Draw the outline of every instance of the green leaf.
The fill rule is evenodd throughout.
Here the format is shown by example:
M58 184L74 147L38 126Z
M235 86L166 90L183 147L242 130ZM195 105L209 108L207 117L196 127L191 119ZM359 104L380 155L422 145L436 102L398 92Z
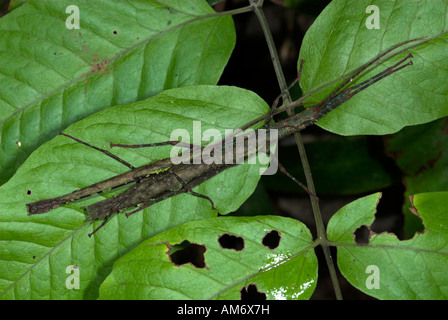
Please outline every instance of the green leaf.
M222 1L223 0L207 0L207 3L211 6L213 6Z
M76 121L111 106L131 103L154 95L166 89L197 84L216 84L235 44L235 35L231 16L213 16L214 11L204 0L178 1L140 0L136 1L80 0L75 3L79 9L80 29L67 29L66 20L72 23L71 13L66 13L66 8L74 3L67 0L50 1L30 0L0 19L0 143L0 185L8 180L33 150Z
M187 194L181 194L158 203L127 218L122 214L113 216L105 226L90 239L87 235L102 222L90 223L81 207L103 199L106 195L102 194L43 214L28 216L25 204L39 200L59 196L129 170L125 166L102 153L63 136L58 136L45 144L33 153L10 180L0 188L0 290L2 299L96 299L99 285L109 272L114 261L144 239L189 220L216 216L217 212L211 208L209 201ZM167 90L151 98L127 105L114 107L95 114L70 126L65 132L91 144L111 151L135 166L170 157L170 147L132 149L118 148L110 149L109 143L133 144L169 141L172 130L185 128L193 138L192 120L201 120L202 132L210 128L218 129L224 135L224 129L237 128L267 113L269 108L265 102L252 92L233 87L219 87L203 85ZM259 179L259 165L242 164L227 170L198 186L194 190L211 198L222 215L235 210L253 193ZM68 276L65 272L68 265L77 265L81 273L81 289L68 291L64 283Z
M419 215L425 226L425 231L415 235L412 239L401 241L393 234L385 233L377 234L370 231L369 243L365 245L356 244L354 233L358 227L371 225L374 219L375 209L380 197L378 193L358 199L339 210L331 219L328 225L328 238L337 248L337 257L338 265L343 275L355 287L367 294L380 299L448 299L448 293L448 230L448 192L436 192L414 195L413 200L415 213Z
M305 95L333 80L334 84L312 95L311 101L320 101L343 82L341 77L355 70L394 46L411 39L426 37L426 41L415 42L397 50L402 52L374 66L359 79L351 83L356 84L395 64L409 53L413 54L413 66L408 67L382 80L355 96L319 121L318 125L329 131L343 135L375 134L380 135L396 132L406 126L425 123L448 115L448 60L446 56L448 49L448 19L446 19L448 0L429 1L401 0L380 0L373 2L369 0L341 0L332 2L321 14L306 34L301 48L299 61L304 58L305 62L300 84ZM369 5L375 5L379 9L380 29L367 29L366 20L372 18L373 12L365 13Z
M17 8L22 5L26 2L30 0L10 0L8 11L11 11Z
M317 260L313 250L314 246L310 232L302 222L288 218L273 216L258 216L254 217L224 217L205 219L189 222L164 232L144 242L116 262L112 272L100 287L100 299L241 299L241 293L251 285L255 285L258 292L268 299L308 299L314 291L317 279ZM191 244L199 245L202 249L194 255L203 259L203 264L177 263L169 254L172 247L186 241ZM239 241L243 246L230 246L221 244L225 237ZM270 234L279 236L278 241L266 242Z
M405 202L403 206L403 212L405 215L405 229L407 234L411 236L417 231L422 231L421 220L409 211L411 205L409 196L423 192L427 192L444 191L448 190L448 155L447 151L448 141L448 118L443 118L424 125L408 127L403 129L386 140L387 146L386 151L395 159L398 166L403 173L404 183L406 187L405 198Z

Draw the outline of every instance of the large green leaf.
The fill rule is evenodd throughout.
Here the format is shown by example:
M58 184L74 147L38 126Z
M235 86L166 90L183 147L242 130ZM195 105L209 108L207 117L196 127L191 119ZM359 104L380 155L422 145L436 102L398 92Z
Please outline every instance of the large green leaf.
M404 183L406 187L405 198L405 202L403 206L403 212L405 215L405 230L410 237L417 231L421 231L421 222L419 218L412 214L409 210L411 206L409 196L415 194L425 192L445 191L448 190L448 155L447 151L448 141L448 118L444 118L425 124L405 128L387 139L387 152L394 157L398 166L403 172Z
M120 1L98 0L79 0L75 2L80 14L80 29L67 29L66 21L70 15L65 9L74 3L68 0L30 0L0 19L0 138L0 185L8 180L33 150L74 122L98 111L114 105L131 103L154 95L165 89L197 84L216 84L227 62L234 45L235 37L232 19L227 16L213 16L214 10L203 0L180 1L150 0Z
M331 81L336 83L312 95L311 101L320 101L341 83L342 76L353 71L394 46L411 39L426 37L427 41L414 42L406 46L407 50L373 67L363 76L351 84L358 83L394 64L409 53L413 54L413 65L375 84L357 95L318 122L321 127L332 132L344 135L375 134L385 134L397 132L403 127L428 122L448 115L448 0L419 1L415 0L358 0L335 0L321 13L304 38L300 53L300 59L306 60L300 84L305 95ZM374 13L366 13L366 8L373 5L379 9L379 29L367 29L366 22Z
M0 290L2 299L88 299L97 297L99 285L110 271L113 262L131 248L150 236L189 220L217 216L207 200L187 194L181 194L161 202L127 218L123 215L115 215L92 239L87 236L101 222L89 223L81 207L104 198L100 195L38 215L28 216L25 204L37 200L59 196L126 171L125 166L97 151L63 136L58 136L45 144L33 153L10 180L0 188ZM156 96L143 101L111 108L95 114L70 126L65 132L99 147L109 149L110 141L125 144L160 142L172 140L170 136L173 129L185 128L193 138L192 125L193 120L202 120L202 130L213 128L219 129L224 136L224 129L237 128L267 113L269 106L253 92L233 87L193 86L164 91ZM259 166L246 164L229 169L193 189L210 197L222 215L235 210L253 193L259 179ZM170 156L170 147L135 149L113 148L114 153L136 166ZM65 287L66 269L68 265L77 265L81 273L81 290L69 290Z
M385 233L377 234L370 231L369 243L364 245L359 244L355 241L354 232L361 226L371 226L380 194L374 194L357 200L340 209L331 219L328 225L328 238L337 248L337 257L338 265L342 273L352 285L369 295L381 299L448 299L448 192L419 193L413 197L414 211L422 220L425 226L424 232L416 234L412 239L401 241L393 234Z
M186 223L162 233L144 242L116 262L112 272L100 287L100 299L241 299L243 293L250 285L255 286L259 294L269 299L308 299L314 291L317 279L317 261L311 234L303 223L287 218L274 216L258 216L254 217L223 217L199 220ZM189 263L175 264L176 260L170 257L171 250L176 246L185 242L203 247L196 255L203 256L203 265ZM235 240L233 245L224 245L222 237ZM271 242L265 237L272 237Z

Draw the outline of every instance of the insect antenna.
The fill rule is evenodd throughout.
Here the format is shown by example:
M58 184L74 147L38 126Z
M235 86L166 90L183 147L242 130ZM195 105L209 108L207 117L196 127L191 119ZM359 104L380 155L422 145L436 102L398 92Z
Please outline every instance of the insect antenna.
M106 150L92 145L79 139L64 133L62 132L58 134L69 138L77 142L87 146L103 153L115 160L126 166L131 169L135 169L135 167L126 161L117 156L110 152Z

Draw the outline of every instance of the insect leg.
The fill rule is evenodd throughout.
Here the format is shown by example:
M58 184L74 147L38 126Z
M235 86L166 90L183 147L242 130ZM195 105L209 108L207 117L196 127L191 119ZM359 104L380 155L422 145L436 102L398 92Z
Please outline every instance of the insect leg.
M302 183L289 173L286 170L280 163L278 163L278 167L283 174L284 174L292 180L297 184L305 191L311 196L317 200L318 202L319 200L319 198L313 193L304 185Z
M191 152L192 151L195 150L202 149L202 146L198 146L193 144L188 143L179 141L165 141L167 142L162 142L146 144L136 144L132 145L122 144L110 143L110 147L134 148L136 148L155 147L171 145L183 148L189 148Z
M283 92L279 95L278 95L274 101L270 111L269 115L266 120L266 123L269 124L271 120L278 105L280 98L287 92ZM297 78L289 85L286 91L289 91L294 85L300 81L303 68L303 64L305 63L305 60L301 60L298 74Z
M154 147L171 145L181 147L193 149L194 148L202 148L202 147L187 143L178 141L167 141L165 142L154 143L148 144L133 144L135 145L120 144L110 143L110 147L135 148Z
M110 216L106 216L100 226L96 228L93 232L88 234L89 238L90 237L94 234L99 230L107 223Z
M182 191L187 192L197 197L202 198L207 200L211 203L212 209L218 211L215 206L214 203L211 198L205 195L198 193L194 191L189 187L187 187L185 183L178 175L173 172L173 173L177 180L181 183L183 187Z
M197 197L199 197L207 200L211 203L212 209L218 211L213 202L211 198L205 195L195 192L191 189L186 190L191 194Z

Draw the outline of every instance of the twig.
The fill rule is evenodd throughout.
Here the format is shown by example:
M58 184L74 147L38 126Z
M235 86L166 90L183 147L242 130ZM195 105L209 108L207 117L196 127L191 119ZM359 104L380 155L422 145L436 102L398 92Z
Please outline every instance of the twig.
M284 104L288 105L292 104L292 101L279 59L275 44L265 16L261 8L263 1L249 0L260 23L265 36L280 88ZM318 202L314 197L310 196L310 199L315 220L317 231L318 240L322 246L324 254L337 299L342 301L342 296L333 260L332 259L329 248L329 243L326 234L325 228L321 214ZM316 195L314 184L311 171L302 139L300 133L296 132L294 135L299 152L307 183L307 187L312 194ZM291 116L293 113L292 109L286 112Z

